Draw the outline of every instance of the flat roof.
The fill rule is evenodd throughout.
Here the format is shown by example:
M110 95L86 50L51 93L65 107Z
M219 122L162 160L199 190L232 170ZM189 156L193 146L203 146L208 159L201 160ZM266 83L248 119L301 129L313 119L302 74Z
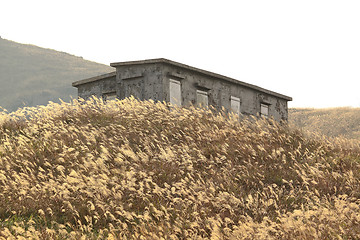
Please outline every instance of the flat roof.
M222 75L205 70L197 68L184 64L163 58L159 58L155 59L152 59L135 61L131 61L121 62L111 63L110 66L115 67L121 66L136 65L151 64L158 63L162 63L171 65L179 67L186 69L209 76L227 81L233 83L237 84L253 89L257 90L264 93L278 97L284 99L288 101L292 101L291 97L268 90L252 84L247 83Z
M116 71L114 71L109 73L108 73L85 79L74 82L72 84L73 87L76 87L83 84L92 82L108 78L117 76L116 75Z

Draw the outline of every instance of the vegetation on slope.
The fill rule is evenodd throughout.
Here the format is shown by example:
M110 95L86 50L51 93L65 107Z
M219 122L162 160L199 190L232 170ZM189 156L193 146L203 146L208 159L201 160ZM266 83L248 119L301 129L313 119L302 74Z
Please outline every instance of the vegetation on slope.
M72 82L112 71L114 68L93 62L87 61L81 58L63 52L59 52L54 50L41 48L36 46L21 44L0 38L0 105L10 111L13 111L20 107L42 105L46 104L50 101L57 102L60 98L66 101L70 101L70 96L77 97L77 93L76 88L72 87Z
M38 108L25 108L11 114L2 113L0 124L0 236L7 238L20 236L47 239L178 239L360 239L360 142L341 139L329 141L319 138L308 138L298 131L271 121L248 119L240 121L234 116L193 108L169 108L167 104L149 101L139 102L133 99L104 103L96 98L88 102L78 101L58 104L54 103Z
M310 108L301 108L289 109L289 121L292 125L305 131L313 132L325 135L331 137L343 137L360 140L360 108L341 107L343 108L312 109Z

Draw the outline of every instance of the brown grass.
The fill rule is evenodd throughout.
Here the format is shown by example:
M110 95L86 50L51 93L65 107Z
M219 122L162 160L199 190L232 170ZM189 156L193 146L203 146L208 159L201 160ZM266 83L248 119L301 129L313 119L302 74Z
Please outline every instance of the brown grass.
M245 119L239 122L236 116L194 108L175 108L165 104L129 99L105 103L98 99L87 101L75 101L71 103L52 104L37 108L26 108L10 114L3 113L0 118L0 235L4 238L69 239L276 239L360 239L360 141L341 139L327 140L321 136L309 138L296 129L267 120Z
M310 108L299 108L289 109L289 123L295 127L303 129L305 131L313 132L324 135L330 137L343 137L360 140L360 108L340 107L338 108L312 109Z

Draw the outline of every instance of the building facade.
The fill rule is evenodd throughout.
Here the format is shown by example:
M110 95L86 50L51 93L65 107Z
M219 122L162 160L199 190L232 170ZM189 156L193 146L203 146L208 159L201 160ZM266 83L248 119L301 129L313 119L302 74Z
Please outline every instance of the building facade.
M166 101L179 106L187 106L192 105L203 106L207 106L211 105L219 110L223 108L238 114L253 115L258 115L266 117L272 117L276 120L281 121L287 121L288 117L288 103L292 98L257 86L236 80L225 76L200 69L180 63L165 59L149 59L151 60L121 62L109 64L117 71L106 74L74 82L72 85L78 89L78 96L82 98L86 99L94 95L105 100L117 98L122 99L132 96L140 100Z

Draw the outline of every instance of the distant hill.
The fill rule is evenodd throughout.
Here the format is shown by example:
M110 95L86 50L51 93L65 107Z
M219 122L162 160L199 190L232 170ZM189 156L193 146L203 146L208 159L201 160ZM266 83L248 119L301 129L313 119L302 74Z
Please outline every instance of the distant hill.
M32 45L22 44L0 38L0 105L9 111L13 111L20 107L29 106L43 105L50 101L57 102L59 98L65 101L70 100L70 96L77 97L77 93L76 89L70 85L74 81L113 71L113 69L109 66L85 60L81 57L74 56L67 53L57 51L50 49L46 49Z
M310 108L299 108L289 109L289 122L297 127L301 128L308 131L320 133L332 137L336 137L341 136L352 139L360 139L360 108L341 107L343 108L312 109Z

